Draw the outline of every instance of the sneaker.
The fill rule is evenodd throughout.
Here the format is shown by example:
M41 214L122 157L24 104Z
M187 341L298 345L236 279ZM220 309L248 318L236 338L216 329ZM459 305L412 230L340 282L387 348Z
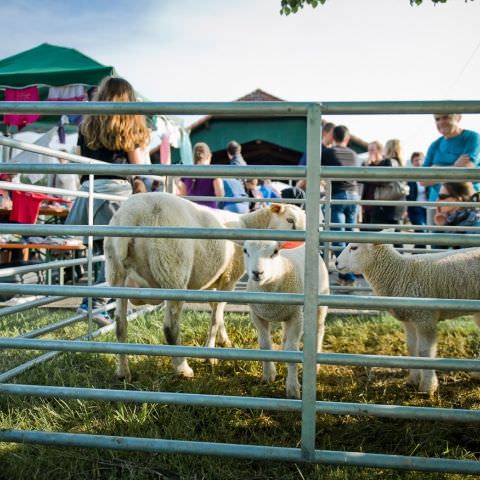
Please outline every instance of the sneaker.
M336 282L336 286L354 287L356 286L356 282L353 280L347 280L339 278L338 278Z
M87 313L88 311L88 303L84 301L79 305L79 306L76 311L76 312L80 314L83 313Z
M100 326L105 326L110 325L114 322L106 310L104 310L94 313L93 312L92 319Z
M109 325L113 323L113 321L106 310L100 310L92 314L92 318L98 325L103 326ZM82 314L88 314L88 302L82 302L77 309L77 313ZM97 306L98 307L93 307L93 310L101 308Z

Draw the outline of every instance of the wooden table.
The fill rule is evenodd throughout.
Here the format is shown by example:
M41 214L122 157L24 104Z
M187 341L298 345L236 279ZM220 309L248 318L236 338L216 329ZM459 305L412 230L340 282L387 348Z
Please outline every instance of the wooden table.
M10 252L13 250L22 250L22 258L24 261L28 261L31 250L44 250L48 252L54 252L52 251L63 252L74 252L86 250L86 245L51 244L47 243L45 244L37 243L0 243L0 250L6 250Z
M53 206L49 205L40 208L39 215L49 216L54 217L60 219L65 219L68 215L70 208L66 207L58 206ZM4 208L0 208L0 220L8 220L12 209Z

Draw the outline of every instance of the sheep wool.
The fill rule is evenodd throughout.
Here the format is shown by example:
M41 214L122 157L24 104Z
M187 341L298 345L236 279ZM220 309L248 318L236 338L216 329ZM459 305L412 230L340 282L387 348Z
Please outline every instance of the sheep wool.
M293 249L281 250L278 241L245 241L244 246L244 258L249 279L247 285L247 291L304 293L305 245ZM301 336L303 332L303 309L302 305L277 304L249 304L250 317L258 332L260 349L272 349L272 343L270 329L270 322L276 321L281 322L284 331L283 346L284 350L298 350ZM286 392L288 398L300 398L300 385L298 381L298 364L287 364ZM324 324L327 312L327 306L319 306L317 314L317 352L321 351L324 333ZM319 282L318 289L318 294L329 294L329 283L328 272L323 260L319 258L318 278ZM273 362L263 362L263 381L272 382L276 375L276 368Z
M232 241L221 239L156 238L134 237L107 237L104 242L107 281L112 286L139 288L185 289L200 290L207 289L232 290L244 272L242 249ZM232 226L277 229L305 228L305 213L296 206L274 204L257 212L242 215L202 206L172 194L156 192L137 194L126 200L112 218L109 225L118 226L225 228ZM212 310L210 326L206 347L215 347L216 343L227 346L231 345L224 323L225 302L211 303ZM183 301L166 301L163 329L166 341L174 345L179 344L180 320ZM117 340L124 342L127 338L127 299L117 299ZM176 372L187 377L193 377L193 372L185 358L174 357L172 361ZM121 378L130 378L127 356L119 355L116 375ZM150 300L130 299L134 305L145 303L160 304L162 300Z
M351 271L363 274L377 295L397 297L439 298L480 300L480 248L469 248L430 254L402 255L390 245L350 243L342 252L336 260L336 267L339 272ZM476 323L480 328L480 312L473 312L466 310L431 310L396 308L389 310L395 318L402 322L406 335L406 341L409 355L435 358L437 346L437 321L454 318L467 314L472 314ZM435 371L411 369L406 383L419 386L420 391L431 395L438 389L438 381Z

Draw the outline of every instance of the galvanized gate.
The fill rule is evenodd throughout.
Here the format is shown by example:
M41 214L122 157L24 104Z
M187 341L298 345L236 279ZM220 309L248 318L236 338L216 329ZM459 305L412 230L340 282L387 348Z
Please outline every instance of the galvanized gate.
M50 358L56 352L95 352L297 362L303 364L302 400L133 391L26 385L6 383L27 368L35 367L37 360L0 375L0 392L4 394L193 405L302 412L302 430L299 448L291 448L170 440L17 430L0 430L0 441L158 452L181 453L275 460L447 472L480 473L480 462L354 452L315 450L315 415L320 413L466 422L480 422L480 411L316 401L316 364L350 365L480 371L480 360L437 359L325 353L316 354L316 309L319 304L332 307L388 309L396 307L455 310L459 308L480 312L480 300L467 300L373 297L350 295L317 295L318 242L343 241L430 244L433 234L319 231L319 212L320 180L360 179L392 180L391 168L341 167L320 167L321 114L404 114L461 112L480 113L480 102L342 102L323 103L255 102L175 104L159 103L109 104L2 102L0 110L5 113L133 113L253 115L263 116L284 115L307 116L307 167L266 167L127 165L121 167L122 174L204 177L306 178L309 186L306 202L307 231L271 231L244 229L205 229L154 227L120 227L2 224L3 233L46 235L139 236L143 237L306 240L306 278L304 295L236 292L147 289L134 290L125 288L34 285L20 287L1 283L0 293L18 293L64 297L101 296L116 298L171 299L206 302L223 301L234 303L287 303L304 305L305 319L304 348L302 352L267 351L243 349L216 349L175 346L121 344L92 341L99 332L90 331L90 338L76 341L42 340L27 338L0 338L0 347L47 351L38 362ZM1 164L4 172L80 173L93 175L115 172L114 167L94 163L73 155L56 153L55 156L82 163L67 165L25 165ZM395 170L396 179L453 180L480 180L480 169L403 168ZM0 137L0 144L37 152L46 150ZM459 240L455 233L435 234L435 244L447 245ZM475 232L461 236L464 246L480 246L480 236ZM87 261L91 273L93 259L90 251ZM89 191L89 200L93 202L93 191ZM0 314L11 313L11 309Z

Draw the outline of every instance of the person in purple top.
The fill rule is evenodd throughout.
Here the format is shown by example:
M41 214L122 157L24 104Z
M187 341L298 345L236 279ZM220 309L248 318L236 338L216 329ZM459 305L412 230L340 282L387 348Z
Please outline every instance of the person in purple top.
M177 182L178 194L184 196L197 196L224 197L224 191L223 180L220 178L182 178ZM212 156L209 146L206 143L200 142L193 147L193 159L195 165L210 165ZM217 201L197 200L196 203L213 208L219 208Z

